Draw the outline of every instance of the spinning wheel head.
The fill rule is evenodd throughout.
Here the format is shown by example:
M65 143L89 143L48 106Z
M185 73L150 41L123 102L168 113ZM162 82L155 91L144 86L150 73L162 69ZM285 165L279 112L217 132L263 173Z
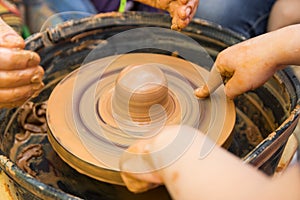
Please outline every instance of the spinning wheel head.
M235 112L233 102L227 99L222 88L216 91L209 99L199 100L193 94L194 89L204 84L209 72L201 67L179 58L164 55L144 53L133 53L103 58L87 64L67 76L54 89L48 101L47 119L50 131L49 140L56 151L66 162L79 171L96 179L117 184L123 184L119 171L119 159L125 149L139 138L145 138L150 137L165 126L170 125L189 125L209 135L220 145L224 144L231 132L235 121Z

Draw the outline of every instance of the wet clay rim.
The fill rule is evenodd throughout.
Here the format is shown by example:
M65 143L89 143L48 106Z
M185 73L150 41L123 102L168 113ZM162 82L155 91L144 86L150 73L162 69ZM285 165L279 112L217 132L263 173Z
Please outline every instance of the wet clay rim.
M49 139L56 152L69 164L74 168L80 172L99 180L111 183L123 185L122 179L120 177L118 169L108 166L95 157L92 152L85 147L78 135L77 128L69 118L73 113L71 105L73 101L72 97L74 84L76 79L76 75L83 74L88 77L95 75L95 69L102 74L107 74L108 79L100 82L101 87L97 87L96 97L100 97L104 94L109 94L117 75L111 76L115 71L115 74L119 73L125 67L129 65L140 65L146 63L151 63L155 62L172 67L176 71L186 77L191 84L190 88L183 88L182 92L188 91L183 96L189 93L193 96L193 89L200 86L204 83L203 77L207 76L208 72L203 68L191 63L175 57L155 54L145 54L139 53L137 54L128 54L120 56L115 56L103 58L87 64L87 65L73 72L60 82L53 91L48 101L47 118L49 129ZM191 104L192 111L187 115L191 117L201 115L207 116L200 116L199 120L201 121L200 130L204 131L214 127L209 128L210 118L213 117L210 112L203 112L214 103L218 106L217 110L219 116L223 113L225 116L223 123L218 125L222 127L222 131L216 142L222 146L229 137L235 122L235 111L233 101L227 100L222 103L214 100L220 96L224 95L223 88L221 88L208 100L203 100L193 99L193 102L197 102L202 109L198 113L195 108L195 104ZM131 138L125 138L122 144L126 146L132 143ZM119 135L110 135L112 140L118 143ZM178 78L174 82L170 81L171 85L175 82L173 87L177 87ZM106 131L109 125L104 123L102 129ZM173 79L172 74L166 78ZM107 64L110 68L103 69ZM170 90L176 95L176 91ZM179 100L179 104L183 103ZM184 105L181 109L185 109ZM179 93L179 99L181 98Z

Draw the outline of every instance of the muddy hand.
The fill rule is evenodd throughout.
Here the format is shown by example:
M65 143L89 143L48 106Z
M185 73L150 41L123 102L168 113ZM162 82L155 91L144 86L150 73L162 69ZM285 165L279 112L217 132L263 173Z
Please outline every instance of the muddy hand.
M43 87L42 79L44 74L43 67L39 66L40 58L38 54L30 51L24 50L25 43L22 37L21 37L9 26L0 18L0 86L0 108L6 108L19 106L31 97L37 95Z
M199 2L199 0L135 0L140 2L151 6L160 9L165 10L169 12L172 18L172 24L171 28L174 30L180 30L186 27L190 22L196 13Z
M232 46L219 53L215 62L214 70L211 71L209 79L206 85L195 90L195 95L200 98L205 98L217 88L221 84L223 79L225 86L225 94L231 99L243 93L257 88L265 83L270 78L271 78L276 71L285 67L289 63L296 63L293 58L296 51L291 51L283 47L284 40L279 36L286 31L288 33L289 29L286 29L266 34L253 38ZM282 57L289 54L292 56L286 56L287 58ZM218 75L222 78L217 79Z
M241 45L237 45L228 48L219 54L213 67L209 75L207 83L203 86L199 88L194 91L195 96L199 98L206 98L218 88L221 84L225 83L225 92L226 96L232 99L241 94L250 90L252 90L260 86L270 78L275 72L275 70L267 70L267 61L263 61L264 58L259 58L254 56L252 50L250 50L248 57L239 53L241 50L246 50ZM242 51L246 54L247 54L247 51Z
M222 84L223 84L223 78L220 73L216 65L214 65L211 70L209 74L208 80L206 84L201 87L197 88L194 92L195 96L199 98L205 98L209 96L212 93Z

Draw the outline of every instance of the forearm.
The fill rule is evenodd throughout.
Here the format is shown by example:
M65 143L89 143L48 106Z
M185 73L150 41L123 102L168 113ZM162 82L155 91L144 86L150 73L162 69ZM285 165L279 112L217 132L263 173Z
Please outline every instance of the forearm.
M271 180L266 176L251 166L243 164L241 160L220 147L215 146L209 154L200 160L200 151L203 150L203 142L205 139L202 134L198 134L198 135L189 149L175 162L161 171L162 178L168 190L174 199L183 199L187 200L200 199L233 199L231 200L247 199L251 200L255 199L259 199L260 195L264 192L270 183ZM249 192L250 190L254 192Z
M283 28L272 33L270 33L275 35L270 35L270 36L274 41L275 45L273 50L268 53L274 52L275 56L276 63L278 66L283 65L300 65L300 38L299 40L300 32L300 24L296 25L293 25Z
M233 199L231 200L247 199L251 200L256 199L283 199L287 196L290 200L299 198L300 192L298 188L300 184L300 171L299 167L290 171L273 181L272 179L251 166L247 164L245 164L238 158L221 148L216 146L207 156L200 160L200 151L204 149L203 142L207 142L203 134L198 134L189 149L175 162L162 170L161 175L166 186L174 199L183 199L187 200L200 199ZM206 147L211 147L211 145L206 145Z
M162 129L161 132L151 139L141 140L130 147L127 153L123 154L120 165L122 170L122 177L129 189L134 192L141 192L150 189L159 184L165 184L173 199L197 200L200 199L230 199L234 200L247 199L251 200L256 199L272 199L276 200L284 199L285 195L289 200L299 199L300 193L299 187L300 183L300 170L299 166L278 177L274 180L248 164L244 164L240 159L219 146L215 146L213 142L197 130L187 126L170 126Z
M283 199L287 199L291 200L295 199L299 199L300 195L300 189L299 191L300 181L300 164L298 163L295 165L288 167L284 173L277 177L274 177L274 179L271 183L266 192L267 193L269 198L260 198L263 199L272 199L274 200L279 199L277 200Z

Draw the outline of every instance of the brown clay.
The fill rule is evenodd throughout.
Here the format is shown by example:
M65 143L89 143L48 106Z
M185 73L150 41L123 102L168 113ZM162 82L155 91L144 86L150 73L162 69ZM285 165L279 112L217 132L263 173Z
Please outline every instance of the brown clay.
M231 132L235 121L235 112L233 102L227 99L221 87L210 99L201 100L197 99L192 92L203 83L209 72L203 68L179 58L156 54L132 53L108 57L91 62L70 74L54 89L48 101L47 120L50 130L49 139L56 152L71 166L81 172L96 179L117 184L123 184L119 171L119 159L123 151L140 137L149 137L161 128L167 125L178 124L184 124L195 127L205 133L221 133L216 135L209 135L220 145L224 144ZM159 108L155 107L159 103Z
M99 100L99 111L104 120L112 126L116 126L111 114L113 112L119 116L121 120L132 120L137 123L146 124L151 122L151 117L157 120L163 119L166 113L168 119L173 118L169 115L180 115L180 107L177 100L170 94L166 77L160 68L156 65L152 63L152 64L139 65L135 66L134 65L124 68L117 77L115 85L110 96L105 97L110 99ZM111 101L112 106L108 108L107 103L107 102ZM159 105L162 107L155 107L155 105ZM123 109L128 106L128 110ZM105 112L103 109L109 109ZM104 113L109 113L108 116Z

